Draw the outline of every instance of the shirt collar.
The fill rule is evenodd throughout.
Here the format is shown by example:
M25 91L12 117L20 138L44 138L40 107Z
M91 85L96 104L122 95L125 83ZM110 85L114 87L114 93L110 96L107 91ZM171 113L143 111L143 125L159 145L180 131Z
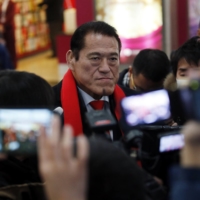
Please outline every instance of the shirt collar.
M77 87L79 91L80 92L86 106L87 105L91 102L96 100L84 91L78 87ZM109 102L109 100L108 96L101 96L103 97L99 100L102 100L108 102Z

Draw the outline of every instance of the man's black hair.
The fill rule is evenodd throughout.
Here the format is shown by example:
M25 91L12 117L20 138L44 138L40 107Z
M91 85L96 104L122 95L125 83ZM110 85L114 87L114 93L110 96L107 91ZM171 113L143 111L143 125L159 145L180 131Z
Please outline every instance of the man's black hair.
M54 101L54 94L52 89L50 85L42 78L32 73L15 71L8 70L6 71L0 71L0 107L15 107L44 108L52 108Z
M100 138L94 138L90 140L90 146L89 169L88 192L87 199L90 200L143 200L145 192L144 185L144 178L141 169L137 165L135 161L131 158L123 151L111 143L107 142Z
M171 57L171 64L173 73L176 78L177 69L178 67L178 63L183 57L191 66L192 64L198 66L200 59L200 37L198 36L194 36L196 37L193 37L187 41L180 47L175 51L173 53Z
M137 56L135 58L133 62L133 67L132 65L133 72L136 76L140 74L143 74L145 78L149 79L154 82L159 82L163 80L166 77L170 70L170 62L167 56L163 51L155 49L143 49L145 50L141 50Z
M106 36L115 37L118 43L119 51L121 50L121 42L115 28L106 23L102 21L92 21L84 24L77 28L73 35L71 39L70 47L74 55L76 60L80 59L79 58L79 52L84 48L85 36L89 33L101 34Z

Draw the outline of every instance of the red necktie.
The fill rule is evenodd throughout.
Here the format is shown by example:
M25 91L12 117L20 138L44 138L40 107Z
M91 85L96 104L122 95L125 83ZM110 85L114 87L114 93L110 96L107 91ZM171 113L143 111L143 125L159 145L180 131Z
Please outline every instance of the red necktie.
M102 110L104 106L104 101L100 100L96 101L93 101L89 103L91 107L95 110Z

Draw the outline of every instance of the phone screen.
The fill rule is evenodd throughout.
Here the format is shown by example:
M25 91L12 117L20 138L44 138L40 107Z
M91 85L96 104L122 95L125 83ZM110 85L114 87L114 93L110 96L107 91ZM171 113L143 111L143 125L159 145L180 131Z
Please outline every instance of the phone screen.
M46 133L49 134L50 130L50 125L52 118L52 113L50 110L46 109L0 109L0 151L4 152L13 153L11 152L26 154L36 153L36 142L41 126L45 128Z
M181 149L184 145L184 135L180 133L176 133L178 134L165 135L160 137L160 141L159 152L161 153L173 151Z
M170 102L168 94L166 90L159 90L151 92L150 92L138 95L136 95L124 98L121 103L123 113L125 120L126 123L130 126L135 126L145 124L150 124L154 123L158 121L162 121L167 119L171 116L170 107Z

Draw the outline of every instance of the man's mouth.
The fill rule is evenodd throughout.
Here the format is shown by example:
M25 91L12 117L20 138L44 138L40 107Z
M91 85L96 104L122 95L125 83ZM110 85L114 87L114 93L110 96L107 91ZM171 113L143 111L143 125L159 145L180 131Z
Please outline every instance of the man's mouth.
M96 79L98 80L112 80L112 78L104 77L100 78Z

